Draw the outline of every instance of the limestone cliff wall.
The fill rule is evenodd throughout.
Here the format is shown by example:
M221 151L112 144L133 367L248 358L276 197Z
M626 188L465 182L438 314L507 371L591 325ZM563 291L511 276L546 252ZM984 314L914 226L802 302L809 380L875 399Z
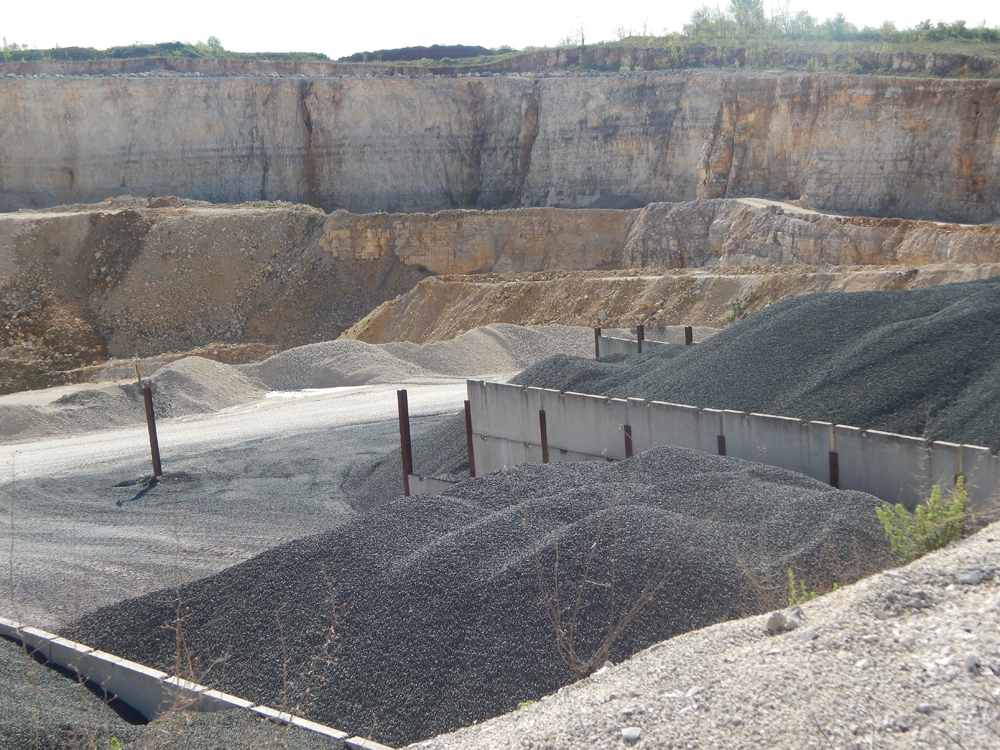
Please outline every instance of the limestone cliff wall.
M872 215L985 222L1000 216L1000 83L987 81L907 79L823 74L782 76L688 71L610 77L377 79L361 78L84 78L0 80L0 106L6 126L0 131L0 208L92 201L126 192L141 195L172 194L220 202L285 199L329 209L406 211L514 206L582 207L601 195L628 195L644 203L753 195L799 199L824 209Z
M702 200L689 202L652 204L637 212L622 251L621 268L661 267L668 268L775 265L782 266L921 264L949 262L968 264L1000 262L1000 226L986 225L970 226L891 218L830 216L777 205L752 205L741 200Z
M362 260L394 256L407 265L417 265L437 274L626 268L680 268L714 266L887 264L960 263L1000 263L1000 226L943 224L907 219L831 216L780 205L729 199L707 199L675 203L655 203L638 210L523 209L496 211L449 210L430 214L353 214L342 210L331 213L324 221L320 246L337 258Z

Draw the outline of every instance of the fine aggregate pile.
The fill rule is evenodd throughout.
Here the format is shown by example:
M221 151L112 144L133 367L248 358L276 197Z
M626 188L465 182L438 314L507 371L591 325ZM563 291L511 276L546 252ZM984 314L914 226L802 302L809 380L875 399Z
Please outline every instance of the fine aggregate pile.
M1000 278L914 290L816 294L789 299L772 305L691 348L659 347L641 356L605 362L556 355L525 370L513 381L526 385L620 397L646 398L705 407L724 408L817 420L1000 449Z
M526 465L458 484L440 496L403 498L361 514L336 529L284 545L179 590L185 642L195 665L217 665L196 675L200 681L263 704L291 706L319 722L397 746L503 713L572 681L574 673L560 658L545 602L560 614L562 632L573 626L577 673L587 673L604 662L603 642L614 634L607 657L616 662L658 641L683 632L771 607L781 596L789 567L811 588L826 589L833 583L818 571L848 581L885 563L887 550L872 496L840 490L786 470L675 448L658 448L621 463ZM85 615L64 631L79 641L167 671L175 662L176 592L166 589ZM614 626L642 596L645 589L652 597L627 628ZM579 590L581 603L575 618L570 613Z
M593 349L591 329L557 325L525 327L507 324L496 324L466 332L452 340L420 346L408 343L374 345L346 338L289 349L252 365L230 365L196 356L185 357L163 365L144 381L152 386L156 416L160 419L210 412L263 398L267 390L290 390L391 383L411 383L465 377L506 376L556 352L580 357ZM141 390L132 379L76 389L45 402L43 391L0 397L0 442L11 442L139 424L145 419Z
M420 345L409 343L371 344L351 339L341 339L298 347L275 355L260 363L239 367L243 372L274 389L320 388L383 383L401 383L440 378L472 377L515 372L555 352L580 356L593 349L590 329L558 325L525 327L508 324L493 324L466 332L449 341Z

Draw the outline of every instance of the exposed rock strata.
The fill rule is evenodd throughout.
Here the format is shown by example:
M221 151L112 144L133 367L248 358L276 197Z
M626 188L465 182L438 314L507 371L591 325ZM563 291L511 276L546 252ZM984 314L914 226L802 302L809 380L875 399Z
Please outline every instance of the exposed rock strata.
M980 80L937 80L835 75L775 75L689 71L594 78L568 78L302 79L277 78L9 79L0 80L0 103L7 126L0 134L0 206L34 206L102 199L111 193L173 194L221 202L282 198L332 209L413 211L455 207L554 206L581 207L610 192L647 202L756 195L800 199L824 209L855 213L988 222L1000 214L1000 83Z

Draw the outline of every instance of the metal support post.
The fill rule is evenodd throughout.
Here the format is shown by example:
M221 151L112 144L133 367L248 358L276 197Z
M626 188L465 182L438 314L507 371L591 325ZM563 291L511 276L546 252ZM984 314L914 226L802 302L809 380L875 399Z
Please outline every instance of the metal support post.
M397 390L397 401L400 437L400 444L402 464L404 496L410 497L409 476L413 470L412 451L408 410L407 392L405 389Z
M546 415L544 410L539 410L540 441L542 454L542 464L549 464L549 451L546 420Z
M474 444L472 428L472 423L471 406L470 401L466 400L464 402L465 423L467 443L467 448L470 477L476 477L474 454Z

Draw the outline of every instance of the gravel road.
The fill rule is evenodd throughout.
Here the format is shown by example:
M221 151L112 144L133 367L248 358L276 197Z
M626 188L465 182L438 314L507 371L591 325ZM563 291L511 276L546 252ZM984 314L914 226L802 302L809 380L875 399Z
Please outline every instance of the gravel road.
M51 629L93 608L222 570L270 547L341 524L356 512L352 498L341 491L341 475L361 457L380 456L398 444L395 389L390 386L364 386L293 398L265 399L214 414L163 420L158 427L165 477L163 483L150 488L148 442L144 428L113 430L0 446L0 464L7 480L0 488L0 536L5 542L3 553L12 562L16 589L11 596L9 575L0 580L0 614ZM407 386L415 436L438 423L434 415L459 409L465 396L465 382L451 382Z

